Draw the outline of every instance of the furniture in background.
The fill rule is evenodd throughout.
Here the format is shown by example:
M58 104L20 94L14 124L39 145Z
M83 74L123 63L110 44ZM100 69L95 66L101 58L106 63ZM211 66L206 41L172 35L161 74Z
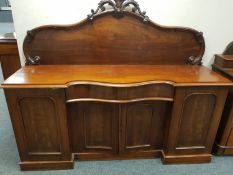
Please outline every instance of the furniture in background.
M17 43L15 39L3 40L5 39L0 39L0 60L3 76L4 79L6 79L15 72L21 67L19 55L17 45Z
M231 88L228 95L223 114L219 129L217 135L213 152L219 155L233 155L233 88ZM212 66L213 70L226 77L233 81L233 42L231 42L227 47L223 54L219 55L215 55L215 60L213 65Z
M11 9L11 5L9 1L10 0L0 0L0 14L1 18L0 19L0 23L6 23L13 22L12 14Z
M27 65L19 70L2 84L5 93L21 161L20 165L22 170L49 169L61 169L72 168L75 159L84 160L124 159L161 157L164 164L178 163L202 163L211 161L211 151L219 124L228 89L233 83L210 69L201 66L202 57L204 53L205 43L202 33L192 29L179 27L164 27L153 23L139 7L135 1L108 1L100 1L97 11L93 10L86 20L72 26L44 26L29 31L24 41L24 50ZM111 5L112 10L105 11L105 4Z

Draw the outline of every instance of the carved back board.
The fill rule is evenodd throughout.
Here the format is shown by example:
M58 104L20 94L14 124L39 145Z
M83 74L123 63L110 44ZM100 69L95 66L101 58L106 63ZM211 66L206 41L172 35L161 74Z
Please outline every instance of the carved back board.
M149 20L145 13L141 11L138 4L133 0L124 0L120 1L104 0L100 2L96 11L92 10L92 14L88 15L88 18L74 25L66 26L44 26L28 31L27 35L24 41L24 51L26 58L26 64L39 64L43 65L64 64L138 64L201 64L201 60L204 53L205 45L204 39L201 32L192 29L179 27L164 27L156 24ZM104 9L108 5L111 10Z

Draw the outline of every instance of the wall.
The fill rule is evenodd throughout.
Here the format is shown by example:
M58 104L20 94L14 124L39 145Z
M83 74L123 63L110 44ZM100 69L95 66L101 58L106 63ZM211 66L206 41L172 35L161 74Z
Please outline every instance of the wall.
M216 53L221 53L229 42L233 40L233 25L232 21L233 11L232 9L233 5L233 0L159 0L138 0L142 10L146 10L151 20L163 25L170 25L191 27L203 32L206 42L206 51L203 60L205 66L210 66L213 60L213 55ZM11 2L16 33L18 38L18 44L22 62L25 60L22 51L22 44L27 30L29 30L40 25L53 24L68 24L77 22L85 18L87 14L89 14L91 8L96 8L99 0L87 0L83 1L75 0L68 0L64 1L56 0L11 0Z
M0 36L6 33L10 33L14 32L14 24L13 23L5 22L4 23L0 22Z

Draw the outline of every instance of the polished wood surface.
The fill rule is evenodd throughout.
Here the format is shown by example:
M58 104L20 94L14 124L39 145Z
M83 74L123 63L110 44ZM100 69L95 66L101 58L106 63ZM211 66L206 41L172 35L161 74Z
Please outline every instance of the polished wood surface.
M176 91L174 98L174 102L173 107L171 113L171 118L167 135L165 142L165 153L163 159L164 163L168 163L195 162L201 162L205 160L210 160L210 155L212 147L218 127L223 108L227 93L228 92L219 87L179 87Z
M127 86L127 84L140 83L137 85L143 85L143 82L154 82L152 81L170 84L175 86L196 85L233 85L230 81L205 67L201 66L169 65L112 65L84 65L80 66L76 65L74 66L60 65L54 66L27 66L22 68L18 71L12 76L4 82L2 86L5 88L10 87L32 87L36 85L36 87L47 87L51 86L64 87L70 86L76 84L95 84L100 85L103 83L116 84L116 86Z
M150 158L161 157L164 164L185 163L203 163L210 162L212 148L221 117L228 90L233 85L231 81L201 65L205 44L202 33L192 29L179 27L163 27L152 22L135 1L117 0L113 1L107 0L99 3L97 9L91 11L86 20L71 26L44 26L29 31L24 41L24 50L27 65L19 70L2 84L5 93L20 156L20 165L22 170L63 169L73 168L74 160L96 160ZM110 11L105 10L105 4L109 5Z
M139 83L133 84L127 84L128 87L120 87L122 88L117 87L116 88L117 84L115 84L115 87L110 86L106 87L106 84L99 85L83 84L78 84L70 86L68 88L66 91L67 102L69 103L72 102L85 101L85 99L98 99L99 101L106 102L113 102L117 103L118 102L125 103L132 102L136 100L139 101L142 99L155 100L155 99L160 100L164 100L173 101L174 87L170 84L158 82L159 83L148 84L144 82L144 85Z
M55 90L51 89L4 89L6 95L6 99L8 103L9 111L13 125L20 156L22 162L20 164L22 170L41 169L45 168L48 169L58 169L73 168L73 157L71 153L68 134L66 110L65 101L65 95L63 89L59 89ZM34 164L36 160L37 164Z
M232 64L233 60L233 55L223 55L217 54L219 55L215 55L215 58L213 66L217 66L224 69L231 68L233 68L233 62Z
M164 164L177 163L199 163L208 162L212 159L210 154L219 123L227 93L228 86L233 86L231 81L202 66L165 66L153 65L138 66L134 65L128 66L101 65L95 66L63 66L26 66L13 75L2 85L5 92L20 153L22 170L41 169L71 168L73 164L73 159L86 160L126 159L139 158L151 158L161 156Z
M166 27L160 26L150 21L147 24L143 23L141 18L126 12L123 18L114 18L113 16L115 12L107 12L96 17L93 21L85 20L73 26L46 26L34 29L28 32L24 42L24 52L29 64L39 64L43 65L60 64L89 64L142 64L183 64L192 63L189 59L191 56L195 65L195 59L199 64L204 53L205 45L202 34L192 29L177 27ZM36 57L41 59L38 61L33 61Z
M217 135L213 152L219 155L233 155L233 131L232 133L233 125L233 88L230 88L230 89L226 102L223 113L222 118L219 129ZM213 66L213 70L226 77L233 81L233 58L232 47L232 43L230 43L224 53L220 55L215 55L215 60ZM226 54L232 54L230 55L224 55Z
M21 67L19 55L18 51L17 44L16 40L1 40L0 38L0 60L3 76L4 79L6 79L15 72Z

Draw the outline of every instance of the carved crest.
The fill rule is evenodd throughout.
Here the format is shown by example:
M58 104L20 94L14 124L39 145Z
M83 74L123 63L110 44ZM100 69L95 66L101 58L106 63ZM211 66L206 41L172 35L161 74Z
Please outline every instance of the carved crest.
M91 14L88 15L88 20L93 20L93 18L97 15L103 13L105 10L106 12L106 6L108 5L115 13L115 15L114 16L118 18L123 17L123 12L126 11L130 11L133 13L137 14L143 18L143 22L147 22L149 21L149 17L147 16L145 11L141 11L141 10L138 3L134 0L101 0L98 5L98 7L95 11L94 9L91 10ZM127 6L129 9L126 10Z

